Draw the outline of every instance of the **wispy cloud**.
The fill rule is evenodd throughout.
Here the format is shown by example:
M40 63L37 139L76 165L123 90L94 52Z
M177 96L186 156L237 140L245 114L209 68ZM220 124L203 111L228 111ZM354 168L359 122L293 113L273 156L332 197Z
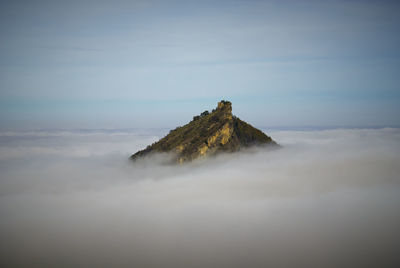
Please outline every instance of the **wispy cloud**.
M94 48L85 47L73 46L65 46L53 45L55 46L47 45L41 45L36 47L50 50L58 50L69 51L88 52L95 52L104 51L104 49Z

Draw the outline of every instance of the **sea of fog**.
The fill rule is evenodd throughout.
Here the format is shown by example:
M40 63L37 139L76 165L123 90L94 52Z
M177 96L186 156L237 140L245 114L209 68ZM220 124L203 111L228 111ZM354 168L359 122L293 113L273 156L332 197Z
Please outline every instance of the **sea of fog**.
M284 147L274 151L255 149L180 166L165 165L158 157L133 164L127 159L131 154L162 137L166 130L97 130L0 132L0 267L400 267L400 129L340 129L299 131L281 130L265 131Z

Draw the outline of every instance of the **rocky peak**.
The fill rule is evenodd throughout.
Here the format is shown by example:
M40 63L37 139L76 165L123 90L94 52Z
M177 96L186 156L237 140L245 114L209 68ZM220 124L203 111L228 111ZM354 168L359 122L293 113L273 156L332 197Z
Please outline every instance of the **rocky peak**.
M219 102L218 103L217 108L212 112L215 114L214 117L218 116L220 120L228 119L232 119L232 106L231 102L223 100Z
M218 103L217 109L220 110L227 111L225 112L231 113L232 111L232 106L231 102L223 100L219 102Z
M200 157L205 157L210 155L214 155L219 152L234 152L246 147L258 145L269 145L278 146L272 139L261 131L232 115L232 104L228 101L223 100L218 103L217 108L210 113L206 111L197 116L194 116L192 121L185 125L170 131L169 134L157 142L138 152L130 157L135 160L140 157L159 152L168 152L174 155L174 159L179 163L193 160Z

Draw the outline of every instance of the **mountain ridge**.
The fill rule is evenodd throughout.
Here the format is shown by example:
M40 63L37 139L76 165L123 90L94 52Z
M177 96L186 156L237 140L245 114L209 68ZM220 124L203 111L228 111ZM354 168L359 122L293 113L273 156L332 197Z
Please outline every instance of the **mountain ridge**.
M171 153L174 155L173 160L179 163L187 162L222 152L235 152L247 147L268 145L276 147L280 146L275 141L260 130L241 120L232 114L232 105L230 101L221 100L212 112L205 111L199 115L193 117L192 121L185 125L171 130L168 135L144 149L137 152L130 157L133 160L155 153Z

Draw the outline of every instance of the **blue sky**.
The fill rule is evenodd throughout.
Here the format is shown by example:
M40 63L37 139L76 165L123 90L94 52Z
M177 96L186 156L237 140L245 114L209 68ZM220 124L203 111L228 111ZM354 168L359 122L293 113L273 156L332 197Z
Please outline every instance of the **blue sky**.
M280 126L400 126L400 5L393 1L236 1L128 1L0 1L0 129L27 128L98 128L173 127L186 123L192 116L215 106L217 101L223 99L232 100L234 114L259 127Z

